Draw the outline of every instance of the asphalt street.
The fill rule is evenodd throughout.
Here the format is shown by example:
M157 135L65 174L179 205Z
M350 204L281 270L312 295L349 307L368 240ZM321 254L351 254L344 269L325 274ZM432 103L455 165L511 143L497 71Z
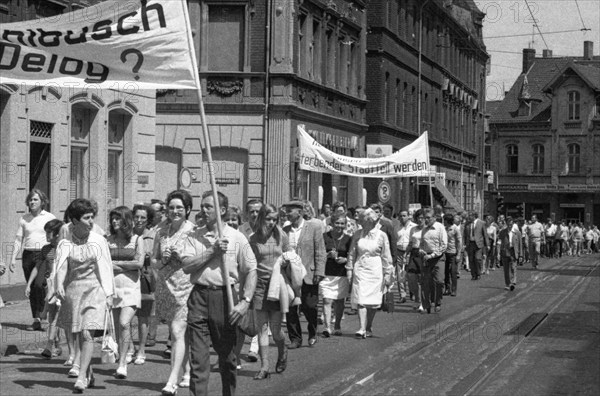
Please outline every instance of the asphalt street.
M398 305L395 314L377 313L374 325L374 337L364 340L354 338L358 320L355 315L347 315L342 323L344 336L320 339L314 347L305 346L289 352L288 369L282 374L272 374L268 380L254 381L253 377L260 367L259 363L244 362L239 375L238 395L445 395L497 395L600 394L600 255L542 260L538 271L527 265L518 268L517 289L512 292L504 290L502 270L493 271L478 281L471 281L468 273L461 271L457 297L444 297L441 313L416 314L411 303ZM74 380L67 378L62 358L40 360L38 346L44 333L25 331L28 304L21 302L0 310L2 318L2 343L19 352L0 358L0 387L2 395L56 395L71 394ZM161 356L166 338L166 325L159 327L160 343L149 349L147 363L142 366L130 365L128 380L114 379L115 366L99 364L99 346L95 366L97 387L84 392L90 395L150 395L159 393L168 375L169 361ZM219 374L214 365L210 380L210 394L221 394ZM276 360L276 348L272 347L270 359L273 367ZM181 388L179 394L188 394L187 390ZM216 364L214 353L210 360Z

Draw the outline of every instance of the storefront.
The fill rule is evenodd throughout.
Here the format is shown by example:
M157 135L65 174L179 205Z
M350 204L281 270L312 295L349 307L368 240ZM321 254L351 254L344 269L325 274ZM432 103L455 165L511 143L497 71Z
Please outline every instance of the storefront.
M544 221L548 218L558 221L564 220L571 221L580 221L587 225L592 223L597 224L600 219L599 206L596 202L600 202L600 185L572 184L557 185L547 184L515 184L511 185L498 185L499 192L504 198L506 210L506 214L519 217L524 215L529 220L534 213L540 221Z
M365 150L364 139L357 134L353 134L337 128L293 118L291 122L292 160L294 166L290 168L291 176L291 196L310 200L318 211L324 204L339 201L345 202L350 207L363 205L363 178L305 171L299 169L297 155L297 139L295 138L298 125L304 125L306 131L318 142L326 148L338 154L351 157L365 157Z

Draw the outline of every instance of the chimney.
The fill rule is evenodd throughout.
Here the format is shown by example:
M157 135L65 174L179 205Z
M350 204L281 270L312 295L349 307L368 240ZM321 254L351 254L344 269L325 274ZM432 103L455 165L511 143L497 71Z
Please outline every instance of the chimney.
M593 58L593 41L584 41L584 60L592 60Z
M524 49L523 50L523 62L522 66L523 68L522 72L525 73L530 69L535 60L536 50L532 48L526 48Z
M552 50L548 49L544 49L543 52L543 58L552 58L553 54Z

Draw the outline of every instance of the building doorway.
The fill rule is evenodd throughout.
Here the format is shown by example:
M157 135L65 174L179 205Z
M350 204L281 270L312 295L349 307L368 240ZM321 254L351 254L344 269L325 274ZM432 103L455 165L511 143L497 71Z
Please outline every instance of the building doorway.
M583 222L584 220L585 213L585 208L583 204L582 203L582 207L566 207L561 208L562 210L562 219L566 220L568 224L568 222L576 221L577 222Z
M38 189L44 193L50 201L50 176L51 144L51 135L54 124L36 121L30 121L30 128L29 178L29 189ZM50 203L44 210L51 211Z

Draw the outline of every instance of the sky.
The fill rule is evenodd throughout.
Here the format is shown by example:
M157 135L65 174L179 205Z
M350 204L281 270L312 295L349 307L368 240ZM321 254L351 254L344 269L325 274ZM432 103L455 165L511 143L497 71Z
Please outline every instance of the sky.
M547 48L553 51L553 56L583 56L583 41L594 41L594 55L600 55L600 0L520 0L504 0L486 1L474 0L480 9L486 14L483 26L484 42L491 57L491 71L487 78L487 100L502 100L504 90L508 91L521 72L522 62L522 49L531 47L536 49L536 56L542 56L542 50ZM542 34L542 37L534 26L533 18ZM535 33L532 41L532 33L535 28ZM581 31L584 27L591 30Z

